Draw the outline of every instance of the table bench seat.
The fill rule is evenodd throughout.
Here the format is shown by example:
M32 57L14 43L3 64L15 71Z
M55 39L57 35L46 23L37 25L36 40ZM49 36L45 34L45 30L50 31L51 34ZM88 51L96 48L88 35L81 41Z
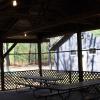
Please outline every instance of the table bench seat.
M19 85L23 85L23 86L32 88L34 86L32 84L19 82L15 82L16 86L16 91L18 86Z
M33 93L36 98L43 98L43 96L45 100L47 100L48 97L52 97L58 95L60 97L61 97L62 100L63 100L63 96L62 95L68 92L64 91L60 91L59 92L57 91L52 91L51 93L49 89L41 89L43 90L38 90Z
M34 85L29 83L17 82L15 82L16 86L16 91L18 86L19 85L23 85L23 86L32 88L39 89L45 89L46 87L34 84Z

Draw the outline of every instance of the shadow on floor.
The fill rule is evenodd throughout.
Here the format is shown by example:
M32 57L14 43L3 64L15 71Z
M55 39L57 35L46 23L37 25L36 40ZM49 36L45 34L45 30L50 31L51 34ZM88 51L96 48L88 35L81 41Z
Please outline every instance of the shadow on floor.
M29 89L22 89L15 91L16 90L4 91L0 91L0 100L46 100L44 98L38 98L34 97L33 92L33 90L28 88ZM69 94L64 94L63 96L67 97L63 99L66 100L83 100L81 94L78 92L73 92L73 94L72 92L69 98L70 99L66 98L69 96L65 96ZM57 94L56 96L50 97L47 98L47 100L62 100L62 98L60 98Z

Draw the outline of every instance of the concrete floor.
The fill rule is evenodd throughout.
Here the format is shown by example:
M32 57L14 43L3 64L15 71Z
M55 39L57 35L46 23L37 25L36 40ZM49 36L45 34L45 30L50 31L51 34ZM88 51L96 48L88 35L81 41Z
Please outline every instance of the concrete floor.
M21 90L14 91L16 90L10 91L1 91L0 94L0 100L46 100L44 98L37 98L33 95L33 91L28 89L27 90L25 89ZM74 99L78 100L82 100L81 99L80 93L76 92L74 93L72 93L69 99L70 100L76 100ZM62 98L60 98L57 94L56 96L50 97L47 98L47 100L62 100ZM63 97L67 95L68 94L64 94ZM67 97L66 100L68 99Z
M0 91L0 100L45 100L45 98L40 97L42 98L36 98L33 94L33 90L29 89L30 88L27 89L23 88L25 89L16 90L18 91L13 90L9 91ZM68 98L68 94L64 94L64 96L63 94L64 100L99 100L100 99L82 99L81 93L80 92L76 92L76 91L72 93L71 94L69 98L69 99ZM57 94L56 96L46 98L48 99L46 100L62 100L62 98L60 98ZM42 93L44 92L42 91L41 91ZM40 91L39 89L38 91Z

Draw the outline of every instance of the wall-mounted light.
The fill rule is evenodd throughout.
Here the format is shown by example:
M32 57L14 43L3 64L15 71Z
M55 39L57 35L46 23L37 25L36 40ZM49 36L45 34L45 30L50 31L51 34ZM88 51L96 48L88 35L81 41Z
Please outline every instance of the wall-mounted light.
M13 3L13 7L16 7L17 6L17 2L18 1L14 0L11 2Z

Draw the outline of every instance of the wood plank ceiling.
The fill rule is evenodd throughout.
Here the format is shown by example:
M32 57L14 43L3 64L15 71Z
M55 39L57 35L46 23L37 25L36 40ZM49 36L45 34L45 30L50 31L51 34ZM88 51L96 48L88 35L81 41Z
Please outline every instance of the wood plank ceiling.
M13 41L11 42L19 41L30 40L30 42L34 40L34 42L37 42L38 39L43 39L51 37L57 36L80 31L84 31L89 30L96 29L100 28L100 0L17 0L18 4L18 6L17 7L13 7L12 4L12 0L0 0L0 39L2 39L4 41ZM27 34L27 37L24 36L24 34Z

